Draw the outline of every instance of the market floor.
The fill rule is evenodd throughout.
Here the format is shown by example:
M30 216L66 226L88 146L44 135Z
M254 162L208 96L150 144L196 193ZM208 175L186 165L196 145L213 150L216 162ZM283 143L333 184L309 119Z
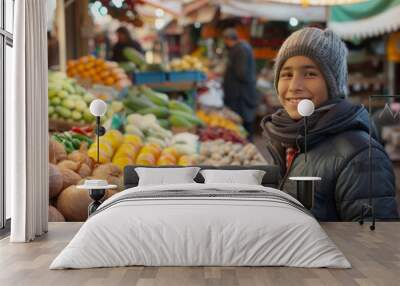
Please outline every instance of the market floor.
M368 224L361 226L357 223L347 222L341 223L321 223L322 226L352 264L353 269L315 269L280 267L128 267L74 270L48 270L49 265L52 261L67 244L83 223L50 223L48 233L31 243L17 243L11 244L7 238L0 241L0 286L29 285L55 285L59 286L64 285L106 285L167 286L193 285L204 286L219 285L236 286L291 285L381 285L389 286L398 284L398 274L400 270L400 222L379 222L375 231L370 231Z

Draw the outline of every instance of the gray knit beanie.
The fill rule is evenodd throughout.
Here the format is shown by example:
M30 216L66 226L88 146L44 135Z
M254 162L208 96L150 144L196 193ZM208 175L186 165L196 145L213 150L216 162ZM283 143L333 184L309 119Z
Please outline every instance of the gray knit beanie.
M280 49L277 56L274 68L274 73L275 77L274 84L277 91L280 71L287 59L294 56L306 56L313 60L319 67L323 74L328 87L328 93L330 98L347 96L347 78L348 74L347 69L347 49L345 45L337 35L330 30L323 30L316 28L304 28L295 32L288 37L283 44Z

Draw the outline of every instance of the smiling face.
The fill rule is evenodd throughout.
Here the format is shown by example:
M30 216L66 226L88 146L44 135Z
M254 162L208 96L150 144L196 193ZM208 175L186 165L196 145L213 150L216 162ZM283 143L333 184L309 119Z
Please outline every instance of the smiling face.
M318 67L310 58L303 56L295 56L290 58L285 62L280 71L278 85L278 91L279 101L288 113L291 118L295 120L301 119L302 117L297 110L298 103L303 99L308 99L312 101L316 108L328 100L328 88L324 76Z

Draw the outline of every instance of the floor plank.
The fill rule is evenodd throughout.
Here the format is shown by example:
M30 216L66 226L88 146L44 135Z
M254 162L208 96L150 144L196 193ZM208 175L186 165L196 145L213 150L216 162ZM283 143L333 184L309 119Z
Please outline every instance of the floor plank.
M398 285L398 273L400 273L400 222L379 222L374 232L370 231L368 224L361 226L356 223L322 223L323 228L343 252L352 264L353 268L348 270L338 269L315 269L280 267L127 267L75 270L64 270L50 271L48 267L57 254L63 249L80 227L82 223L49 223L49 233L29 244L9 243L8 238L0 241L0 285L4 286L25 285L64 285L68 286L79 285L89 286L94 285L176 286L218 286L222 285L233 286L297 285L312 286L327 285L384 286Z

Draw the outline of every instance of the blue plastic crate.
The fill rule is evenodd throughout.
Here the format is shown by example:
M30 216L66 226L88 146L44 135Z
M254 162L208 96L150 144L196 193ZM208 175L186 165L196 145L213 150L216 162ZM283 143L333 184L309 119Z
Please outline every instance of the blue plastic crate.
M206 75L204 73L197 71L175 71L173 72L169 72L167 75L167 81L172 82L197 82L202 81L206 79Z
M143 72L133 73L132 78L132 82L136 84L145 84L158 83L162 83L167 81L167 77L165 72L157 71L155 72Z

